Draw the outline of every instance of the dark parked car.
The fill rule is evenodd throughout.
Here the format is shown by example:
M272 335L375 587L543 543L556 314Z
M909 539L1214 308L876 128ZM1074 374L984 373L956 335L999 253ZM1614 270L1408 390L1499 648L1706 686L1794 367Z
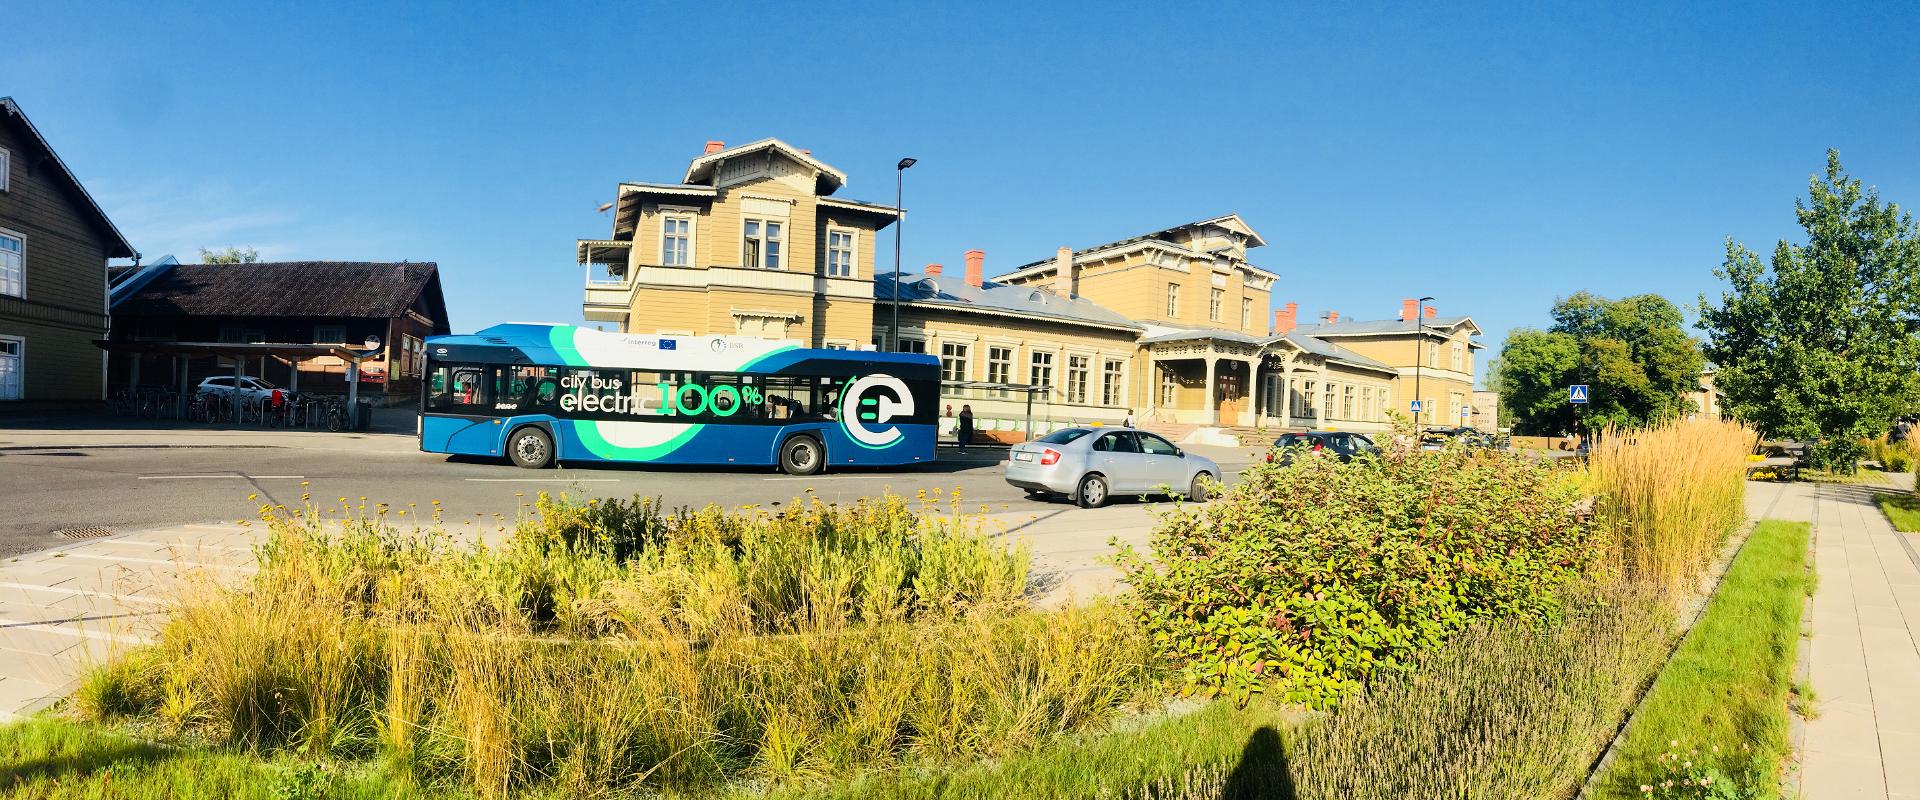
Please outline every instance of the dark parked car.
M1430 428L1422 435L1422 446L1426 449L1442 449L1449 441L1460 440L1467 448L1491 448L1495 446L1495 437L1491 434L1483 433L1472 427L1463 426L1455 428Z
M1358 456L1370 453L1376 454L1381 451L1367 436L1358 433L1327 431L1308 431L1308 432L1284 434L1274 441L1273 449L1267 455L1267 461L1290 464L1295 453L1305 451L1329 453L1343 462L1349 462Z

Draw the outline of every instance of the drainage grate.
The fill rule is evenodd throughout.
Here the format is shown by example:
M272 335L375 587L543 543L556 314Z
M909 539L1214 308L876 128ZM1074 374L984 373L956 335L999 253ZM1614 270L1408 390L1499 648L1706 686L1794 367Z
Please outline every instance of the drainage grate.
M97 526L82 527L64 528L55 532L61 536L71 539L87 539L103 537L113 534L109 527Z

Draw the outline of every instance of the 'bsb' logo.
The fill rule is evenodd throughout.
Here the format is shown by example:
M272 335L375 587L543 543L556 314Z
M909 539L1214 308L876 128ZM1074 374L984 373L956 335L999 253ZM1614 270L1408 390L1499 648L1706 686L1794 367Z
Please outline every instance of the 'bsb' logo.
M846 386L841 396L839 416L843 429L857 444L875 449L888 447L898 442L905 435L890 421L911 416L915 411L913 398L902 380L890 375L876 374L858 378Z

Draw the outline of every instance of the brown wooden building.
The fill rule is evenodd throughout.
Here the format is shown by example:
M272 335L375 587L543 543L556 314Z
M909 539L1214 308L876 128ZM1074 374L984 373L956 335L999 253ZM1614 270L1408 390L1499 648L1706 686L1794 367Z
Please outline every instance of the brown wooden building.
M360 397L402 403L416 397L424 358L424 338L450 333L437 265L431 262L307 262L230 264L157 264L126 275L117 282L113 291L110 384L116 389L132 384L173 386L184 363L191 386L206 377L235 374L234 358L196 354L211 349L193 345L222 344L341 345L356 351L376 337L380 354L361 366ZM255 354L237 365L243 372L291 389L345 394L346 364L333 356L298 359Z
M11 98L0 98L0 407L21 402L97 401L102 398L105 359L93 342L108 334L107 260L137 256L131 246Z

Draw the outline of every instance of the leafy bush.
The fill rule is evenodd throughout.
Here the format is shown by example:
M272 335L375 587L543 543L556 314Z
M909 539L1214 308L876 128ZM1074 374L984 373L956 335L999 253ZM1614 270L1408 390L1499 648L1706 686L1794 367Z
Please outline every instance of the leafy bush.
M1151 536L1151 556L1124 547L1117 558L1132 589L1129 601L1162 658L1178 671L1183 690L1243 697L1269 690L1285 701L1327 708L1355 691L1377 671L1398 669L1477 618L1552 618L1560 612L1560 590L1595 558L1593 529L1580 518L1576 486L1554 467L1507 454L1454 448L1436 452L1398 451L1345 464L1323 457L1300 458L1291 466L1256 464L1214 504L1177 510L1162 519Z
M742 778L776 784L924 760L1007 755L1103 722L1148 686L1144 641L1119 608L1095 606L1039 614L1024 608L1027 554L994 542L975 518L919 511L892 497L838 507L809 500L779 512L665 511L649 501L581 505L544 499L503 548L490 548L356 518L343 525L267 509L271 531L256 575L243 587L203 585L185 595L154 645L96 671L86 711L97 720L129 715L152 720L159 728L266 752L284 749L350 758L376 757L400 774L493 797L549 790L572 796L638 787L701 790Z
M1842 474L1852 474L1857 472L1859 463L1867 454L1867 447L1856 439L1844 436L1837 436L1816 442L1807 449L1807 457L1809 466L1815 469Z

